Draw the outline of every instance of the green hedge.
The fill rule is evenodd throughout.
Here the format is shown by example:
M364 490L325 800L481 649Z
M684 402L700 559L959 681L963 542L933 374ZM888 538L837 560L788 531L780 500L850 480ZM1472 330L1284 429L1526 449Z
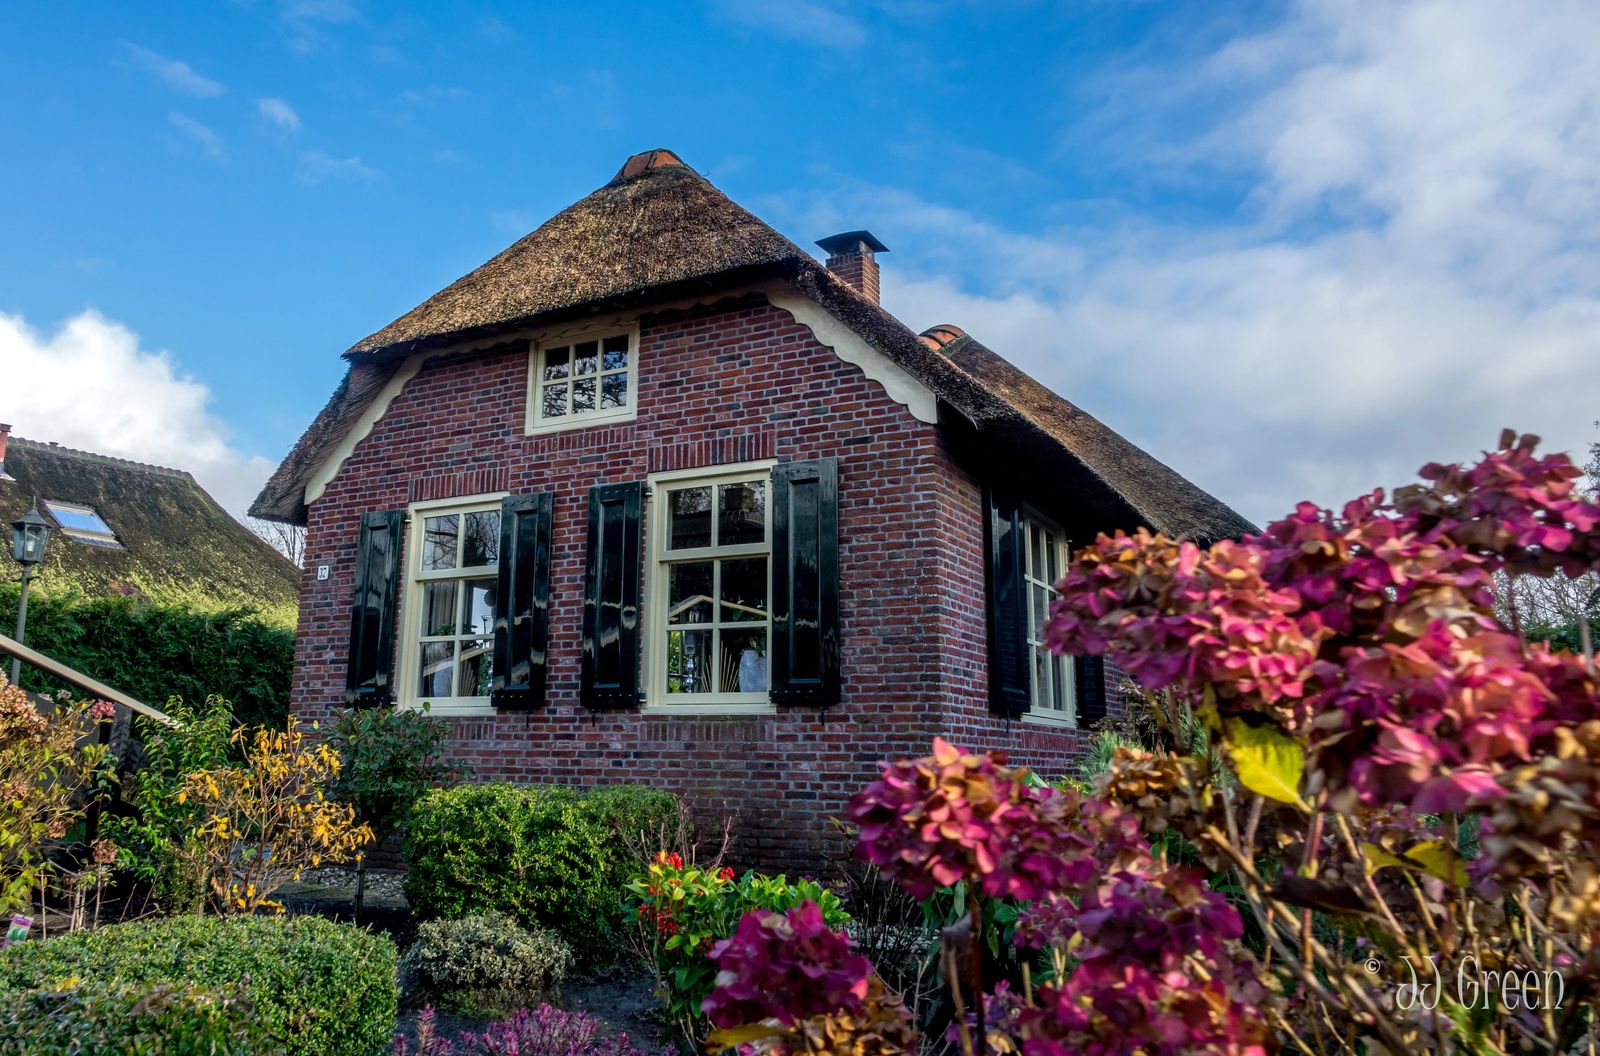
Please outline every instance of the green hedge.
M405 831L404 852L409 867L403 884L413 910L425 917L455 918L494 912L557 931L572 945L581 963L589 967L617 955L624 886L638 866L622 836L652 831L676 814L677 800L671 793L642 786L605 786L583 793L566 786L522 786L487 782L431 791L415 804Z
M287 714L294 645L294 628L247 609L209 610L178 604L155 604L131 598L90 598L30 593L26 644L156 708L175 695L197 704L214 693L230 700L239 722L281 726ZM15 584L0 585L0 626L14 628L19 587ZM41 692L64 688L35 671L24 675L25 687Z
M248 1001L220 993L168 985L136 986L81 981L69 988L0 993L0 1056L275 1056L284 1050L270 1037Z
M370 1056L386 1046L395 1030L398 998L395 947L388 939L320 918L222 918L177 917L97 928L45 941L23 942L0 953L0 995L59 986L76 978L131 986L168 985L183 989L219 990L235 986L253 1007L253 1015L289 1056Z

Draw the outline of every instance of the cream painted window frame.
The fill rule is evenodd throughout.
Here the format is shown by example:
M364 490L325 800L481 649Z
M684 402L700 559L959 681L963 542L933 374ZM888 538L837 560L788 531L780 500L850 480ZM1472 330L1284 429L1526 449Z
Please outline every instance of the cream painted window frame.
M1046 545L1055 550L1057 572L1064 573L1070 552L1065 533L1056 523L1025 506L1022 513L1024 557L1024 588L1027 617L1025 621L1025 642L1028 653L1029 709L1024 716L1024 720L1045 725L1075 728L1079 727L1075 659L1069 655L1060 657L1060 676L1064 686L1061 708L1042 705L1037 656L1043 644L1043 627L1034 625L1034 592L1041 587L1052 596L1056 593L1046 571L1036 571L1033 528L1044 533ZM1046 668L1054 672L1053 663Z
M646 546L647 568L644 621L648 636L645 655L646 714L661 716L748 715L776 714L777 710L770 697L772 634L771 606L772 588L772 470L777 461L771 459L656 473L647 478L650 492ZM743 694L695 694L692 699L667 693L666 650L668 593L667 565L684 560L763 555L768 557L768 692ZM708 548L670 552L666 549L668 508L666 492L688 486L703 486L748 481L759 477L766 479L765 542L729 548Z
M539 435L602 424L636 420L640 374L640 326L635 322L618 324L545 334L530 342L526 396L525 435ZM602 350L594 376L596 383L596 410L546 419L543 415L543 394L545 385L543 366L544 352L551 347L572 347L583 341L593 340L601 345L606 338L626 335L629 342L628 382L625 405L620 408L600 409L599 404L601 393L601 378L608 372L604 369ZM571 386L573 379L570 373L564 384Z
M414 502L407 509L407 535L402 602L402 640L400 652L398 706L410 710L420 710L427 699L429 714L441 716L487 716L497 714L488 696L476 697L424 698L417 690L417 668L421 658L422 600L425 593L418 587L430 581L487 578L488 572L498 573L498 566L482 566L427 572L421 570L424 522L427 517L453 513L463 515L475 512L500 511L508 491L480 495Z

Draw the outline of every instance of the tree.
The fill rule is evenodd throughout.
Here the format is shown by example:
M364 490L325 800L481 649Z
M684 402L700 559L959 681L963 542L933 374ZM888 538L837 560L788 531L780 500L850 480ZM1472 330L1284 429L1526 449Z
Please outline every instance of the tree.
M250 517L246 522L246 526L255 534L281 553L298 567L304 568L305 549L307 529L302 526L293 525Z

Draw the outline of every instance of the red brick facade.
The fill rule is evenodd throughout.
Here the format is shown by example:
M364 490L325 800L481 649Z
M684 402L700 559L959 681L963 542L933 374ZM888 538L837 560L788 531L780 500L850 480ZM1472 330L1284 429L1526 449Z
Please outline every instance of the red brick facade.
M1079 731L997 719L987 705L983 514L980 483L952 457L939 428L919 420L782 309L748 301L682 314L644 317L640 333L636 421L528 436L524 427L529 360L524 343L427 360L311 507L293 698L298 717L324 719L344 696L358 520L364 511L400 508L418 500L509 491L554 493L548 694L543 707L455 720L455 749L480 779L570 783L647 782L681 792L703 813L736 812L741 861L815 871L814 849L849 795L871 777L880 758L924 754L936 732L980 747L1001 747L1046 773L1062 772L1084 741ZM595 485L644 479L651 472L769 458L787 460L838 457L842 703L824 712L800 707L760 716L682 716L587 710L577 700L588 490ZM329 579L316 579L318 565L329 565Z

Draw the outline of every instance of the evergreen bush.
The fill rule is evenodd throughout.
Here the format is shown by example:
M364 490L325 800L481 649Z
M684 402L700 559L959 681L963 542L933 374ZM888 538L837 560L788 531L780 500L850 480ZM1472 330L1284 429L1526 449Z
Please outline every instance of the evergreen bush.
M557 999L559 986L574 959L570 946L554 932L540 928L524 928L502 914L490 913L453 920L428 920L419 927L416 941L401 958L401 974L409 987L447 1011L485 1017L510 1015L518 1009Z
M80 981L70 987L0 993L0 1056L177 1056L278 1056L284 1049L268 1035L249 1002L229 994L171 985L144 986Z
M282 1045L285 1056L371 1056L387 1044L395 1030L398 1002L396 949L389 939L317 917L231 918L175 917L101 927L48 940L19 943L0 952L0 994L11 1000L21 991L60 988L74 980L89 979L108 985L168 986L178 991L237 989L269 1038Z
M158 709L174 696L196 703L216 694L230 699L239 722L280 726L287 715L294 646L294 628L262 612L242 608L214 610L183 604L157 604L131 598L89 598L78 595L34 594L29 599L27 644L40 652ZM19 591L17 584L0 584L0 626L14 627ZM25 677L25 687L34 692L52 692L65 687L32 670Z
M652 830L676 815L677 801L671 793L642 786L611 786L582 793L567 786L519 786L506 783L487 783L432 790L415 803L405 828L404 851L408 866L404 889L413 910L423 917L455 918L496 911L524 924L537 924L557 931L572 945L581 963L589 966L616 957L620 944L619 928L625 885L637 867L623 836Z

